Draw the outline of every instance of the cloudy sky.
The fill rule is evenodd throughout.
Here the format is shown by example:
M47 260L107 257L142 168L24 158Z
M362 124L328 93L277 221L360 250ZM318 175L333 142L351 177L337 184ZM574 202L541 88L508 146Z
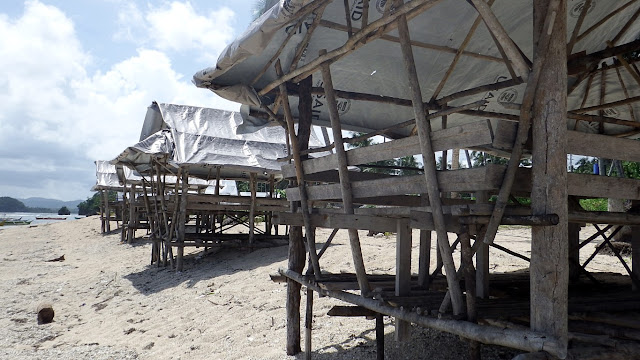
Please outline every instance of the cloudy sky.
M1 0L0 5L0 156L0 196L23 198L37 196L66 200L83 199L91 195L90 188L95 182L94 159L112 159L127 146L137 141L147 106L154 101L237 110L239 105L223 100L207 90L196 88L191 82L192 75L199 70L213 65L225 45L243 32L250 23L256 0L213 0L172 1L150 0Z

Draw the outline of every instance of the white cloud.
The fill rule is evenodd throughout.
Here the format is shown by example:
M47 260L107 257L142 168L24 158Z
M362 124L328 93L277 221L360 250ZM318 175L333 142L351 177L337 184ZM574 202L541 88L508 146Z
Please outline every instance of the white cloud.
M139 49L135 55L112 65L106 70L89 74L86 68L92 64L92 58L82 46L75 31L73 22L59 9L34 1L27 1L23 15L14 19L0 13L0 65L0 103L4 107L0 113L0 174L0 196L42 196L66 199L82 197L95 182L92 160L113 158L128 146L137 142L147 106L154 100L165 102L237 110L238 105L222 99L209 92L195 87L190 80L175 70L169 56L160 50Z
M178 53L195 52L197 58L204 61L212 62L216 60L218 55L234 37L234 31L232 25L236 14L230 9L225 7L206 13L198 13L190 2L173 1L156 8L149 6L146 12L141 11L134 3L125 3L119 13L119 30L116 34L116 38L131 41L141 46L150 47L158 50Z

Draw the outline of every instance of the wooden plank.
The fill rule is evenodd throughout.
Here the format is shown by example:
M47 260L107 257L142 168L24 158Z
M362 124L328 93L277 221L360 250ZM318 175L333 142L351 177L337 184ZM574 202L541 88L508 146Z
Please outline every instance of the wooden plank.
M456 148L466 148L491 144L493 140L493 134L490 123L483 120L432 132L431 136L434 152ZM416 135L404 138L360 148L351 149L346 152L348 166L352 166L400 157L421 154L419 139ZM334 169L338 167L336 154L328 156L306 160L303 164L305 175ZM295 174L294 165L284 165L282 169L284 178L292 178Z
M189 194L187 197L188 201L188 205L196 203L218 203L222 202L227 203L251 204L251 197L243 196L221 195L195 194ZM289 202L287 199L269 198L257 197L255 202L259 205L268 205L285 206L289 206Z
M433 218L432 213L421 211L411 211L410 215L411 221L411 228L423 230L435 231L435 226L433 222ZM461 226L459 222L451 216L444 215L445 228L447 232L457 233L461 231Z
M378 232L392 232L396 231L397 225L397 219L393 218L388 218L376 216L343 214L311 214L310 219L311 225L315 227L337 229L371 230ZM273 214L274 223L282 225L301 226L303 223L302 215L299 213L290 213L284 212Z
M443 192L455 191L460 192L489 190L498 190L505 169L503 165L490 164L484 167L437 172L436 176ZM398 176L376 180L364 181L357 181L352 183L353 196L357 198L409 194L417 194L424 193L427 185L424 175L414 175L412 176ZM329 184L307 187L308 200L334 200L341 199L340 184ZM300 200L297 189L289 188L287 192L287 197L291 202Z
M603 157L611 159L640 162L640 143L636 140L627 139L606 135L580 132L578 131L567 131L567 153L571 154L598 157ZM495 137L492 146L497 149L507 151L511 150L517 127L517 124L501 121L496 128ZM531 143L524 148L531 149Z
M568 195L598 198L612 198L621 199L640 200L640 180L634 179L611 177L588 174L568 173L567 175ZM519 168L516 177L513 190L517 193L530 193L532 188L531 181L531 169L525 168Z

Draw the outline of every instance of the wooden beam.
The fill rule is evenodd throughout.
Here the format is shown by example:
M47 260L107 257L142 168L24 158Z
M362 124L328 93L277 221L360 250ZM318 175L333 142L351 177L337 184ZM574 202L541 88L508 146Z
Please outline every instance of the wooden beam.
M464 321L440 319L423 315L396 307L392 307L379 302L378 300L366 298L343 291L326 290L314 283L307 281L299 274L283 269L279 269L281 274L299 283L309 287L320 294L334 298L356 305L362 306L376 312L401 319L422 326L450 333L487 344L494 344L519 349L525 351L546 351L555 356L562 357L566 354L566 349L561 341L547 334L527 330L509 329L480 325Z
M391 31L396 27L392 24L401 16L410 14L415 16L440 2L442 0L415 0L397 7L393 14L386 15L370 24L356 33L340 47L330 52L311 61L302 67L290 72L274 81L263 88L258 94L262 96L266 94L283 83L292 79L299 77L305 77L316 71L321 64L339 58L372 41L378 38L385 32ZM382 30L379 34L372 34L380 32Z
M567 61L568 75L575 75L582 72L587 71L593 68L594 64L597 64L601 61L610 57L636 50L640 47L640 40L634 40L634 41L624 44L608 48L586 55L579 57L575 57Z
M347 167L347 159L342 140L342 136L340 118L338 113L336 96L334 92L332 77L329 63L325 62L320 65L322 74L323 84L325 90L334 140L335 157L337 158L341 197L345 214L353 214L353 195ZM362 296L368 296L371 289L368 282L358 233L355 229L348 229L352 257ZM326 50L321 50L318 57L322 57L326 55Z
M494 56L476 53L471 51L466 51L445 46L437 45L414 40L412 40L410 44L414 47L452 54L460 53L465 56L495 62L503 62L503 59ZM342 31L346 31L347 27L344 25L326 20L322 20L320 24L321 26L332 29ZM391 35L386 34L379 37L380 39L396 43L400 42L399 38ZM354 27L354 31L359 31L360 29Z
M452 251L448 241L440 196L440 188L436 173L435 157L431 137L431 127L429 121L422 121L426 117L421 90L411 46L408 26L406 16L402 15L398 19L398 29L405 70L408 78L415 118L417 119L416 125L424 167L424 176L430 203L433 209L433 218L438 240L438 245L442 254L447 280L451 294L454 315L464 313L462 295L452 256Z
M496 201L496 205L490 221L487 226L485 236L483 241L487 244L491 244L495 237L511 192L516 173L523 153L523 150L529 136L529 131L532 115L531 109L534 103L534 95L544 68L547 57L547 51L542 51L537 54L537 58L533 70L526 87L522 106L520 112L520 121L506 172ZM545 19L541 25L544 31L539 40L538 48L546 49L553 34L557 9L560 5L560 0L550 0ZM556 27L555 31L559 31Z
M385 217L366 215L334 214L314 214L310 215L310 223L315 227L335 229L369 230L379 232L393 232L397 230L397 218ZM299 226L303 224L303 220L300 213L291 213L284 212L274 214L274 223L284 225Z
M308 214L309 204L308 204L304 178L304 173L301 167L296 166L296 174L301 205L307 240L306 244L314 274L318 280L321 276L320 266L315 247L315 232L310 223ZM302 162L300 152L302 148L296 135L294 124L294 119L289 104L286 86L280 83L280 91L282 95L282 100L285 117L295 163L300 165ZM276 71L279 76L283 75L279 60L276 63Z
M491 144L493 140L491 125L485 120L484 120L432 132L433 151L440 151L457 147L473 147ZM346 151L347 163L350 166L358 165L405 156L420 154L420 142L418 136L412 136L404 138L360 148L351 149ZM337 168L337 155L330 155L325 157L315 158L304 161L303 166L305 174L311 174ZM284 178L290 178L294 169L292 165L283 165L283 174Z
M441 186L440 191L447 192L456 191L461 192L468 191L497 190L506 167L500 165L490 164L485 167L444 171L439 171L434 175ZM428 184L424 175L412 175L408 176L395 176L374 180L352 182L351 186L354 198L368 198L372 197L423 193L425 188ZM328 184L307 187L306 191L309 200L337 200L341 198L341 189L340 184ZM292 201L300 201L299 189L289 188L287 192L287 198ZM520 189L526 189L526 182ZM527 176L523 173L519 178ZM428 197L431 203L432 197Z
M507 56L512 63L519 76L524 80L527 81L529 74L529 67L527 63L523 58L521 53L517 46L509 36L487 3L483 0L471 0L471 1L485 23L488 29L495 37L502 46Z
M596 23L582 33L578 36L577 41L581 40L593 31L595 30L606 22L617 14L619 13L637 1L638 0L630 0L601 19Z

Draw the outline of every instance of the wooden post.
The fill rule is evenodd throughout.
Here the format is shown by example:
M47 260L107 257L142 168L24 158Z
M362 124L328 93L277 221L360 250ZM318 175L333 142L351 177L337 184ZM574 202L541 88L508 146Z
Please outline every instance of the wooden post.
M307 297L306 305L305 324L305 360L311 360L312 338L311 339L313 320L313 291L307 287L306 293Z
M632 234L631 240L632 250L632 267L632 274L638 279L640 279L640 226L634 226L631 228ZM632 209L636 209L637 206L640 205L640 202L636 201L632 201ZM633 291L640 291L639 290L632 281L632 287Z
M376 360L384 360L384 335L385 337L384 330L384 318L383 314L378 313L376 316L376 323L375 327L376 335ZM364 0L367 1L369 0Z
M267 236L272 234L273 220L273 213L274 212L270 211L265 215L265 223ZM275 196L274 197L275 187L274 176L272 173L269 178L269 197L273 199ZM277 229L277 225L276 227L275 232L276 236L278 234Z
M178 221L178 237L177 241L180 245L184 244L186 231L186 223L188 219L187 211L188 185L188 171L184 168L182 172L181 187L181 195L179 205L177 201L175 205L180 207L177 219L174 219L174 221ZM176 271L183 271L183 266L184 246L178 246L177 250ZM176 186L176 194L178 190Z
M479 242L478 249L476 253L476 295L481 298L486 299L489 297L489 245L483 242L482 240L485 236L486 226L482 226L479 230L476 237ZM484 204L488 203L488 194L485 192L476 192L476 203L480 204Z
M452 150L452 163L451 170L458 170L460 167L459 159L460 155L460 150L461 149L457 148ZM451 198L458 198L459 196L458 192L451 192Z
M111 210L109 206L109 191L107 190L105 194L105 204L106 228L106 232L110 232L111 231L110 224L110 214Z
M569 277L571 282L577 281L581 273L580 260L580 240L579 238L581 226L577 223L568 223L568 245Z
M354 214L352 189L347 167L348 164L342 138L341 125L337 107L337 101L333 85L329 62L325 62L320 66L323 80L323 86L325 91L334 141L334 148L338 162L338 170L342 195L343 207L345 214ZM370 290L360 244L359 236L356 229L348 229L351 252L357 278L362 295L367 296ZM326 55L326 50L321 50L319 56Z
M410 295L411 285L411 249L412 243L411 234L411 230L408 219L402 219L397 221L396 248L396 262L395 293L396 296L406 296ZM411 327L409 322L396 319L396 323L395 340L401 342L409 340Z
M445 226L444 218L436 172L435 156L431 142L431 130L430 123L426 120L426 115L414 60L406 17L403 15L398 18L398 28L404 63L410 86L413 107L416 120L416 126L422 154L428 193L430 204L433 210L433 219L436 231L438 244L442 257L454 312L455 316L464 312L462 294L459 283Z
M126 239L128 243L132 243L135 233L136 214L135 199L135 185L131 183L129 191L129 215L127 231L127 237Z
M287 355L295 355L301 352L300 339L300 318L301 286L298 282L288 279L287 284L286 307L286 318L287 338L286 351ZM291 226L289 233L288 258L288 269L299 274L303 271L306 259L305 247L302 232L302 227L298 226ZM299 99L299 127L311 126L312 114L312 96L301 96ZM297 154L303 149L308 147L308 139L296 139ZM298 203L291 202L291 212L295 213L298 207ZM288 141L296 136L295 132L288 132ZM303 88L302 92L310 91L310 86ZM311 82L310 77L300 83ZM291 186L297 186L294 181ZM276 234L278 234L277 227L276 228Z
M256 196L256 190L257 174L254 172L250 172L250 187L251 199L249 215L249 246L251 250L254 242L255 234L255 219L256 213L255 215L256 201L257 203Z
M122 226L120 230L121 238L121 242L125 242L126 240L126 235L128 220L127 216L128 211L127 192L127 186L126 179L123 183L123 188L122 215Z
M104 234L106 229L105 218L105 207L104 203L105 201L105 197L104 190L100 190L100 194L101 204L100 208L101 226L101 233Z
M307 199L302 161L300 144L296 135L293 116L288 101L288 93L285 85L281 84L279 89L282 95L282 104L285 115L289 137L291 142L296 171L296 176L300 194L301 206L301 210L303 217L305 230L305 234L307 241L307 250L309 254L315 277L318 279L321 277L321 272L315 245L315 230L311 225L309 210L309 205ZM276 72L278 76L282 76L282 71L279 59L276 63ZM299 125L299 130L303 127ZM308 126L310 126L310 117Z
M477 323L476 295L475 293L476 287L475 280L476 276L473 261L473 255L470 240L470 235L467 228L463 226L463 233L459 234L461 250L461 259L464 266L464 271L466 294L467 316L467 321ZM480 342L469 340L469 360L480 360Z
M431 231L425 230L420 230L419 258L418 282L421 287L428 289L430 285L430 267L431 239Z
M566 2L561 2L555 15L555 23L548 42L548 47L539 47L539 40L548 35L549 29L544 27L548 8L553 0L533 0L534 27L534 73L539 65L539 59L546 51L546 61L539 77L532 108L533 124L532 215L558 214L560 220L557 226L532 226L532 237L530 271L531 281L531 330L545 333L557 339L560 343L560 353L566 355L568 332L568 228L566 150L567 132L566 115L567 111L566 22Z

